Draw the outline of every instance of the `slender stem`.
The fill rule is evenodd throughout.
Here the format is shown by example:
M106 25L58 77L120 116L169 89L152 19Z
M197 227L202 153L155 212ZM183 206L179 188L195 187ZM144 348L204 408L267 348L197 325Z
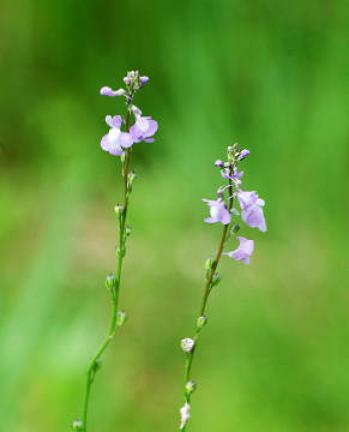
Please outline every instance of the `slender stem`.
M230 225L230 223L224 226L221 237L215 257L210 267L209 275L207 275L201 304L199 312L199 317L204 317L206 313L207 304L211 292L213 280L217 270L223 251ZM185 380L185 387L191 379L191 373L194 357L200 337L202 327L197 326L196 331L193 338L194 344L192 351L186 354L185 368L185 372L184 376ZM231 212L234 203L232 179L229 179L228 190L228 208ZM192 392L185 389L184 395L186 403L190 404ZM184 432L187 430L188 423L186 423L180 431ZM229 178L232 176L233 168L231 166Z
M108 347L115 335L117 330L117 321L119 298L120 286L122 273L123 263L126 252L126 242L127 236L126 232L127 222L127 216L130 190L128 186L128 180L130 157L131 150L127 149L125 152L125 156L122 167L123 185L123 209L119 216L119 246L117 250L117 264L115 278L115 285L111 292L112 296L112 313L108 332L89 364L87 371L85 394L84 398L82 420L82 431L87 432L87 425L91 388L100 365L100 360L104 352ZM131 113L128 105L125 121L126 129L128 132Z

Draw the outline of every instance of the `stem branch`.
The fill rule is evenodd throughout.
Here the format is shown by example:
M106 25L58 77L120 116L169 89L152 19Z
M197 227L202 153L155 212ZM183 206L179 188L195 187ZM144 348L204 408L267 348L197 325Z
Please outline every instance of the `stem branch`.
M209 271L206 277L206 281L199 313L199 317L205 317L208 301L212 288L213 279L216 273L224 248L230 226L230 223L224 226L221 237L215 257L211 264ZM190 404L192 392L187 390L186 387L187 383L191 380L191 373L194 357L200 337L202 327L197 326L193 341L194 339L194 345L192 351L186 354L185 369L185 388L184 395L186 403ZM232 180L229 178L228 191L228 208L231 212L234 203L233 188ZM188 422L183 425L181 432L185 432L187 428ZM234 169L230 166L230 178Z
M128 179L131 149L126 149L122 167L123 187L123 205L122 210L119 215L119 246L117 250L117 265L115 277L115 285L111 291L112 297L112 313L108 332L92 359L89 364L87 371L86 383L82 419L82 431L87 432L87 425L91 387L94 381L96 374L100 367L100 360L103 354L108 347L115 335L117 330L117 322L120 286L122 273L123 263L126 252L126 242L127 236L126 232L127 222L127 216L129 201L129 196L131 191L128 186ZM125 121L127 131L129 130L129 126L131 113L129 106L132 104L130 102L127 109Z

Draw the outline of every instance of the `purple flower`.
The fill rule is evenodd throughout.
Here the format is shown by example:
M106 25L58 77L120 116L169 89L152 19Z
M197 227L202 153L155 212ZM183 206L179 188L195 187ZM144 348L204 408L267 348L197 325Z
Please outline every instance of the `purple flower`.
M156 132L158 128L158 123L149 116L144 117L140 115L136 116L136 122L130 129L130 133L134 142L139 142L143 141L148 142L154 142L153 136Z
M250 153L251 152L247 149L243 149L240 153L239 157L238 158L239 162L240 161L246 158Z
M118 96L122 96L126 95L126 91L124 89L120 88L120 89L115 91L110 88L111 87L105 86L100 89L100 95L105 96L113 97Z
M267 229L262 206L263 207L265 203L264 200L260 199L255 191L243 191L238 189L237 195L242 212L241 216L244 222L249 226L258 228L260 231L265 232Z
M238 172L237 168L235 166L232 175L230 175L230 170L227 168L221 171L221 174L224 179L229 179L233 180L236 185L239 186L241 183L241 179L244 173L243 171Z
M134 142L130 133L124 132L120 130L122 124L122 120L121 116L112 116L108 115L105 119L106 123L110 128L108 134L104 135L101 141L101 148L106 151L115 156L120 156L125 148L128 148L132 146Z
M254 241L241 237L238 236L237 239L238 239L240 243L238 247L238 248L233 251L224 254L235 260L244 262L245 264L249 264L250 262L250 258L253 252L254 248Z
M143 86L148 82L150 78L147 76L140 76L140 78L139 78L141 86Z
M215 200L211 200L203 199L203 201L207 203L210 209L210 217L203 219L207 223L214 223L219 222L225 225L229 224L231 219L231 215L228 209L227 209L223 200L219 198L219 199Z
M221 160L216 160L214 164L215 167L223 168L224 166L224 162Z

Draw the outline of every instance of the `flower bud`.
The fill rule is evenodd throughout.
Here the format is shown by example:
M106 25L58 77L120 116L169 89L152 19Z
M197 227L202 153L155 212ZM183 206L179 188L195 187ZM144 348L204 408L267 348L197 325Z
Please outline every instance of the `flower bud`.
M187 401L180 410L180 419L181 421L180 426L180 430L183 430L186 426L190 418L190 406Z
M214 164L215 167L223 168L225 164L224 161L220 160L216 160Z
M79 419L77 419L73 421L72 426L72 430L75 431L83 431L83 424L81 420Z
M141 86L143 86L149 81L149 77L147 76L140 76L140 78L139 78Z
M186 384L185 389L188 395L189 395L194 392L197 386L195 382L196 381L191 380Z
M203 315L201 316L197 319L197 326L198 330L200 330L206 325L207 321L207 320L206 316Z
M116 255L119 257L124 257L126 254L126 248L124 247L116 247Z
M134 181L136 177L136 175L135 171L130 171L128 174L127 180L127 184L128 190L132 191L132 186Z
M115 97L122 96L124 96L128 93L122 88L121 88L117 90L112 90L110 87L106 86L105 86L100 89L100 95L104 96Z
M127 320L128 316L126 312L122 310L119 310L117 314L117 326L120 327L124 325Z
M213 261L211 258L208 258L205 263L205 268L208 272L209 271L212 269Z
M217 273L215 273L212 278L211 284L210 287L211 289L220 283L221 279L221 276Z
M191 353L195 345L195 341L193 339L189 338L183 338L181 341L181 346L182 350L186 353Z
M132 231L132 227L129 225L128 224L125 228L125 233L127 237L131 235Z
M123 214L124 210L124 206L120 204L117 204L114 208L114 210L115 214L119 216Z
M246 158L250 153L251 152L247 149L243 149L239 154L238 159L240 161Z
M117 278L115 274L115 273L111 272L113 273L108 274L105 280L105 284L106 288L110 291L114 291L114 290L117 286Z
M229 162L233 162L235 161L236 157L239 153L239 147L238 143L236 143L228 147L227 150L228 160Z

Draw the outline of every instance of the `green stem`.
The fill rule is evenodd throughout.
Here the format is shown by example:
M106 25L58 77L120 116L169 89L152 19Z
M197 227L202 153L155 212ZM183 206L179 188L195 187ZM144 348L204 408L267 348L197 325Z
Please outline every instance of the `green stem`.
M205 286L199 313L199 317L205 317L208 301L212 288L213 279L216 272L222 255L224 250L224 247L230 227L230 223L224 226L221 237L215 257L211 265L209 273L206 278ZM200 338L202 327L197 327L193 338L194 344L192 351L188 353L185 363L185 381L184 385L186 386L191 379L191 374L193 362L198 343ZM231 212L234 203L233 192L233 187L232 180L229 179L228 195L229 193L228 208ZM185 402L190 404L192 392L188 392L186 388L184 392ZM187 422L181 430L183 432L187 430L188 423ZM233 166L230 169L230 177L233 172Z
M131 150L127 149L125 152L125 157L122 168L123 184L123 209L119 216L119 245L117 253L117 265L115 277L116 280L115 285L112 291L112 314L108 332L106 336L90 362L87 370L87 374L85 392L83 407L82 422L82 431L87 432L87 426L91 388L98 370L100 360L103 354L108 347L115 335L117 330L117 320L119 299L119 295L123 264L124 259L126 252L126 242L127 236L126 232L127 222L127 216L129 201L130 190L128 186L128 180L130 157ZM131 113L128 106L125 121L127 131L129 130L129 126Z

